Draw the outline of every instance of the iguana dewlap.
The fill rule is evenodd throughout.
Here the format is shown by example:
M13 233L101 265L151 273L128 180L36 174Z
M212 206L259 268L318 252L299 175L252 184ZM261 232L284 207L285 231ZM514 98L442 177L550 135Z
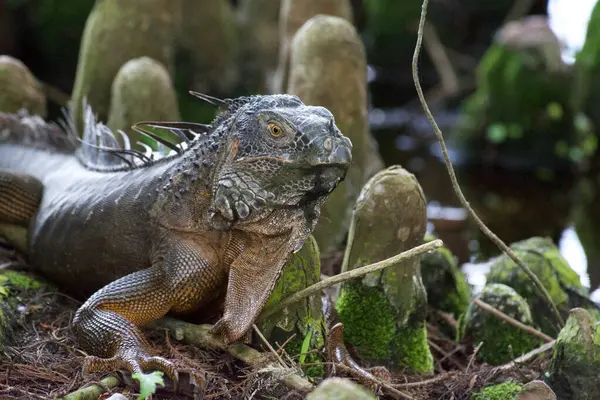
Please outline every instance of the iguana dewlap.
M83 138L80 144L71 121L62 129L33 116L0 114L0 231L9 226L27 230L27 242L12 239L17 247L24 248L37 271L66 291L88 298L73 318L73 328L82 346L90 355L86 360L87 370L112 370L120 367L135 373L150 368L160 368L176 380L176 371L170 361L148 354L139 326L157 320L169 312L184 313L211 311L216 299L224 298L224 313L213 329L228 343L236 341L248 331L268 297L282 269L294 251L298 251L318 221L320 206L344 177L351 162L351 143L336 127L333 116L326 108L307 106L291 94L247 97L224 101L208 98L224 108L210 126L190 123L148 123L187 140L184 147L161 141L175 151L159 158L131 150L127 144L117 149L115 135L95 119L89 107L86 112Z

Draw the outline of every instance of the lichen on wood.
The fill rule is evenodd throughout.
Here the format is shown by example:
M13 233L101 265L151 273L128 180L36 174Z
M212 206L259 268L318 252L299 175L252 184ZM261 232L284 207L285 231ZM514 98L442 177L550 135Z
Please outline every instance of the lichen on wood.
M542 283L557 306L565 312L570 306L570 297L578 293L582 296L587 296L586 291L581 284L579 277L562 256L558 248L550 238L538 237L534 237L511 244L511 248L523 262L525 262ZM487 283L501 283L509 286L527 300L535 322L543 332L552 336L558 333L557 326L545 300L531 283L529 277L506 255L504 254L495 259L486 278Z
M472 303L460 321L458 339L476 346L483 342L477 354L478 359L492 365L500 365L526 353L541 344L541 340L495 316ZM494 307L503 313L528 326L533 326L532 314L526 301L515 290L508 286L496 283L488 283L477 297L490 306Z
M340 320L344 324L346 341L355 348L362 359L372 362L408 368L416 373L427 373L433 371L433 359L428 346L425 323L426 293L420 274L420 258L415 258L383 270L343 284L336 302L336 307ZM399 166L393 166L379 172L367 182L358 199L354 211L342 271L354 269L386 258L397 252L414 247L422 243L426 229L426 201L421 188L414 176Z
M600 325L587 311L581 308L576 308L571 310L565 325L559 334L554 349L553 357L549 369L549 377L550 385L559 398L568 398L572 400L591 400L597 398L600 381Z

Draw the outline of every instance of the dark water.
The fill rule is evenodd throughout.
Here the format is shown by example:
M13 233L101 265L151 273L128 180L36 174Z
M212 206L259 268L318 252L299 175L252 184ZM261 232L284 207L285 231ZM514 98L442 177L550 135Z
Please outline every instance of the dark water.
M599 242L596 237L600 238L600 211L595 219L594 204L600 204L600 199L596 202L598 183L592 174L579 176L569 171L558 173L547 172L542 174L531 171L509 171L494 167L469 167L464 164L460 153L453 151L451 142L447 143L460 185L467 199L483 221L507 244L534 236L548 236L552 238L573 269L579 274L582 284L589 288L595 301L600 301L600 290L594 292L600 285L600 258ZM427 120L416 106L412 112L405 109L371 109L370 122L386 165L400 164L416 176L424 190L428 203L429 231L435 231L457 257L471 284L475 286L476 291L482 289L489 264L485 262L500 252L468 219L451 185L449 177L441 156L440 147ZM438 124L447 138L449 129L457 120L456 113L434 112Z

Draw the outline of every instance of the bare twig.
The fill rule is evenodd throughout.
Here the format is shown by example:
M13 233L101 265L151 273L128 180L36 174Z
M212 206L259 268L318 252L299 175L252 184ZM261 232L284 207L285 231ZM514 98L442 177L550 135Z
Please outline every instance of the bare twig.
M548 343L554 341L553 338L537 330L530 326L526 325L507 315L496 308L486 303L479 299L475 298L471 301L479 307L501 319L509 324L514 326Z
M517 365L521 364L525 364L533 360L538 356L550 351L554 348L556 341L545 343L545 344L517 358L497 367L494 372L495 374L509 370L513 369Z
M304 298L319 292L324 289L333 285L363 276L369 273L378 271L397 264L402 261L418 256L429 251L443 246L443 242L437 239L428 243L424 244L403 252L387 259L362 267L341 273L316 283L303 290L299 291L288 297L279 303L263 310L259 317L260 319L268 317L279 311L284 309L290 305Z
M468 373L475 359L477 354L481 348L483 346L484 342L479 342L479 343L475 348L473 352L469 358L469 360L465 373Z
M411 388L425 386L435 383L440 382L451 379L454 379L456 374L453 372L449 372L444 374L439 375L433 378L415 382L411 382L399 384L392 385L397 388Z
M288 366L281 357L274 349L259 329L254 323L252 326L254 330L257 334L261 340L275 356L278 360L280 362L281 366L285 368L289 368Z
M418 74L418 61L423 39L423 35L427 12L428 0L423 0L421 16L419 24L417 40L412 62L412 75L421 105L434 131L440 145L453 188L462 205L479 227L482 232L516 263L528 276L542 294L544 298L555 317L560 329L564 326L564 321L552 299L542 284L537 277L514 253L506 244L487 227L471 207L461 190L456 177L446 146L443 135L430 110L424 97Z

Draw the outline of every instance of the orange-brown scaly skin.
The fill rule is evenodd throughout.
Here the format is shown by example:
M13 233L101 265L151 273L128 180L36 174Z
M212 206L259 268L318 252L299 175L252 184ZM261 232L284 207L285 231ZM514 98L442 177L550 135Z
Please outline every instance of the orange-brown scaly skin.
M207 134L193 141L183 154L133 166L85 145L74 153L76 145L49 139L57 136L55 126L0 113L0 150L0 224L15 224L28 228L28 256L37 270L68 292L89 298L74 316L73 325L81 346L91 355L85 360L87 370L109 370L122 367L134 373L159 367L176 380L176 371L169 361L149 354L139 327L170 313L198 313L224 296L224 313L213 329L228 343L238 340L248 331L274 286L283 266L309 235L317 221L320 207L328 195L344 177L351 160L351 144L336 128L330 113L323 108L305 106L294 95L244 97L227 103L227 111L219 115ZM25 175L33 184L30 196L23 196L22 207L3 207L2 199L14 199L23 186L21 179L10 185L15 174ZM84 142L103 130L88 113ZM12 208L29 210L37 194L40 203L35 212L11 213Z

